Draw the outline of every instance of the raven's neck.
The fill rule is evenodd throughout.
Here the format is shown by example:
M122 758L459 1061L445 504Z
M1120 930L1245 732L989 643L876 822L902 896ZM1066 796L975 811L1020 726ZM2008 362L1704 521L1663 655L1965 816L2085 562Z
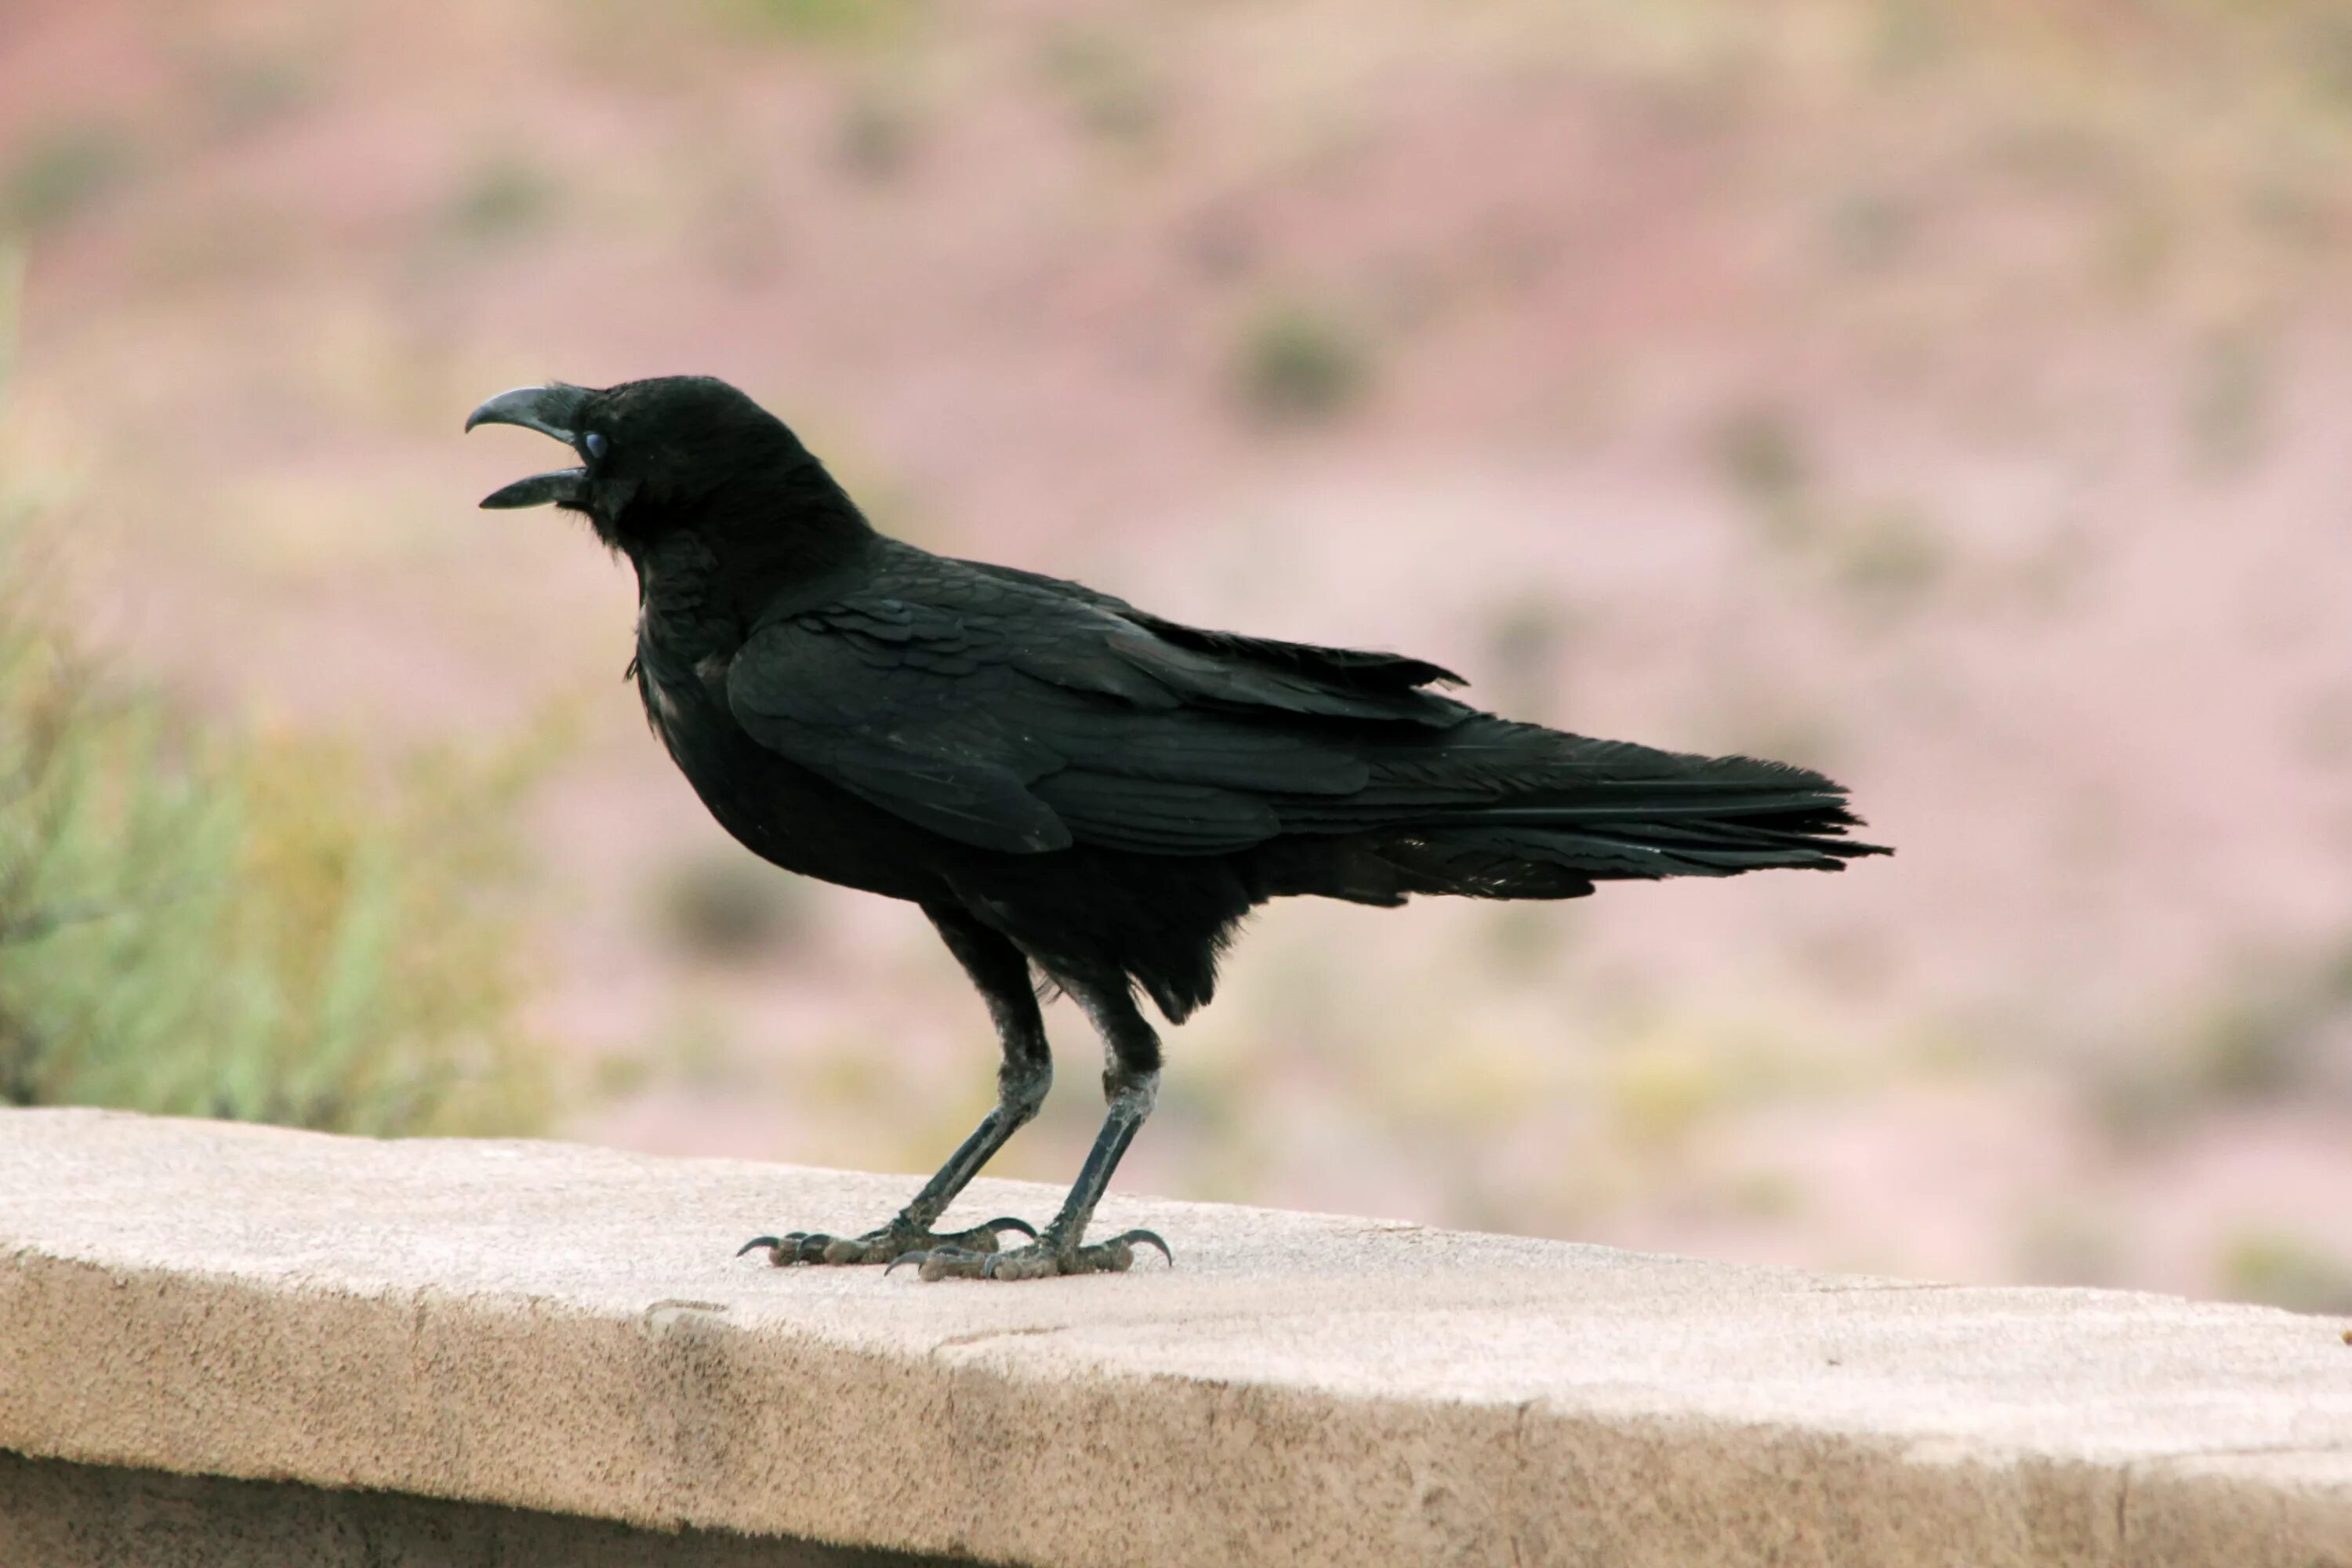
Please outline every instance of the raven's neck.
M776 489L767 486L760 499L769 511L760 526L731 526L727 517L709 518L698 527L679 530L631 556L640 586L640 645L657 644L691 662L714 654L730 655L760 623L782 609L822 602L887 543L827 479L840 510L821 506L778 514Z
M826 577L863 558L879 537L850 497L816 459L801 453L798 461L782 468L746 468L712 489L697 508L692 528L714 552L727 578L748 587L755 584L769 591Z
M711 489L660 539L627 552L636 571L648 631L664 626L676 635L709 647L740 641L768 605L794 600L856 568L884 542L846 494L815 460L806 458L790 469L750 468Z

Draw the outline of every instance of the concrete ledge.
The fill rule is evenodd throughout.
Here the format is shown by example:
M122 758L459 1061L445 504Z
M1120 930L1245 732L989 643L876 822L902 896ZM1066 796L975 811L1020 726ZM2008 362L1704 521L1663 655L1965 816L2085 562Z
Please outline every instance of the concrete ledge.
M904 1199L906 1180L731 1163L659 1160L559 1144L367 1141L84 1111L0 1111L0 1449L83 1465L406 1493L668 1530L686 1527L1043 1565L1326 1563L2352 1564L2352 1351L2338 1322L2260 1309L2095 1291L1962 1289L1752 1268L1351 1219L1122 1199L1104 1221L1159 1227L1178 1248L1179 1269L1022 1285L921 1284L905 1271L777 1269L729 1254L755 1227L868 1226ZM1045 1214L1056 1194L985 1182L961 1212Z
M832 1547L777 1538L688 1530L657 1532L604 1521L373 1491L331 1490L291 1483L236 1480L30 1459L0 1451L0 1563L12 1568L441 1568L542 1563L568 1568L917 1568L941 1559Z

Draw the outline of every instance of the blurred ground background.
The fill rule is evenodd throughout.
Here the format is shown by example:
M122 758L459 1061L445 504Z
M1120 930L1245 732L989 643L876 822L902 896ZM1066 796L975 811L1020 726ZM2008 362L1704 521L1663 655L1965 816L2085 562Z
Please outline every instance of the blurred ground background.
M0 0L0 293L20 293L0 489L44 562L37 611L184 729L399 780L425 754L524 780L457 819L512 840L413 906L422 931L472 907L464 1005L404 1027L493 1039L493 1066L535 1052L540 1088L393 1125L530 1126L634 1147L927 1172L987 1105L994 1056L982 1011L917 912L770 871L726 842L648 737L625 688L634 587L573 524L471 505L545 457L536 437L456 433L467 408L509 384L698 370L735 380L795 425L888 528L928 546L1076 577L1200 624L1412 651L1470 674L1475 700L1586 732L1802 761L1841 777L1898 858L1821 876L1622 889L1561 907L1272 908L1256 920L1212 1010L1174 1035L1162 1107L1121 1175L1129 1187L1767 1259L1958 1278L2137 1284L2352 1310L2352 5L2338 0L1210 0L1102 5L921 0L697 0L656 13L612 0ZM312 877L430 865L460 828L443 816L339 806ZM1061 1006L1062 1092L998 1171L1065 1180L1096 1124L1089 1037ZM354 972L331 953L284 984L332 997ZM214 1108L346 1125L263 1091ZM276 1008L270 1060L297 1059L310 1013ZM137 1063L120 1063L89 1097L141 1100Z

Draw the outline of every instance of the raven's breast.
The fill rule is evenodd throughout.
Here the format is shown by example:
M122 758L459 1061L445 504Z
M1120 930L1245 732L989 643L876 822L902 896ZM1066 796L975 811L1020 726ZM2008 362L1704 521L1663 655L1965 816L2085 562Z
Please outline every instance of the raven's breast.
M652 727L711 815L738 841L770 862L799 874L891 897L920 900L938 899L945 887L916 850L904 826L857 797L759 745L736 721L725 700L725 662L709 658L691 663L641 638L636 669L640 695Z

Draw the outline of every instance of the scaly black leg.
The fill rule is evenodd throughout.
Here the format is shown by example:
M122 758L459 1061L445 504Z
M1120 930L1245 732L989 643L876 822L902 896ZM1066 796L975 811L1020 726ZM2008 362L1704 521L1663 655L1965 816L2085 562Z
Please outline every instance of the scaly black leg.
M973 1256L992 1255L999 1246L998 1231L1015 1230L1035 1238L1038 1233L1024 1221L1005 1216L963 1231L936 1235L930 1228L983 1165L1020 1127L1034 1118L1048 1092L1053 1074L1050 1053L1026 956L1012 942L957 906L924 906L930 919L988 1005L1003 1053L996 1105L909 1204L887 1225L853 1238L798 1231L753 1238L738 1255L765 1247L777 1266L801 1262L829 1264L887 1263L902 1256L947 1247Z
M1044 1233L1028 1245L1006 1251L945 1245L891 1260L919 1265L921 1279L968 1278L1010 1280L1103 1271L1124 1271L1132 1265L1137 1245L1155 1247L1173 1264L1168 1244L1150 1231L1134 1230L1098 1243L1085 1243L1085 1232L1118 1164L1154 1105L1160 1067L1160 1043L1123 981L1109 984L1055 975L1065 988L1086 1010L1103 1038L1106 1050L1104 1086L1108 1108L1105 1121L1064 1205Z

